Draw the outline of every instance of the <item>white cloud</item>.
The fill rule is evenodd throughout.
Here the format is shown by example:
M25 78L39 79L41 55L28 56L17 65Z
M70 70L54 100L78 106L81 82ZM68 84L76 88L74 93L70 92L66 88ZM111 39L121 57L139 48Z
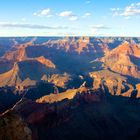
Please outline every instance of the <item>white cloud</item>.
M69 19L69 20L74 21L78 20L78 17L76 16L71 16Z
M0 22L0 27L9 28L19 28L34 29L66 29L70 27L64 26L49 26L45 25L33 24L19 23L14 23Z
M64 11L58 14L60 17L69 17L67 18L71 21L75 21L78 20L78 16L76 15L71 11Z
M73 11L64 11L60 13L59 12L59 16L64 17L71 17L75 15L71 12Z
M102 24L98 24L100 25L95 25L91 27L94 29L109 29L111 28Z
M91 13L85 13L83 16L84 18L87 17L91 16Z
M118 16L120 11L122 10L119 8L111 8L109 9L113 12L113 16Z
M137 4L131 4L131 5L126 7L123 12L124 13L119 14L122 16L129 16L140 15L140 4L139 6L140 3L135 3Z
M119 11L121 9L119 8L110 8L111 11Z
M52 16L50 8L46 8L48 9L43 9L43 10L36 12L33 14L34 16L47 17L51 17Z
M97 24L99 25L94 25L91 27L92 31L92 33L98 35L102 34L102 30L106 30L111 29L111 28L102 24Z
M127 18L126 19L130 18L130 16L140 15L140 2L138 3L132 3L131 5L127 6L123 9L117 8L113 8L109 9L113 12L113 16L120 16L129 17Z

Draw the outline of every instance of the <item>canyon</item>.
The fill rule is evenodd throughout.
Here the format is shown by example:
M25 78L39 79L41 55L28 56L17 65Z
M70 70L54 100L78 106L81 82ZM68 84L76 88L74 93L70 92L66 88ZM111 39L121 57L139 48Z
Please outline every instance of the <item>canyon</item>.
M100 140L107 139L115 139L126 140L139 139L140 123L140 113L139 109L140 101L140 38L132 37L10 37L4 38L0 38L0 120L0 139L18 140L23 139L43 140L48 139L70 139L79 138ZM119 132L123 132L123 135Z

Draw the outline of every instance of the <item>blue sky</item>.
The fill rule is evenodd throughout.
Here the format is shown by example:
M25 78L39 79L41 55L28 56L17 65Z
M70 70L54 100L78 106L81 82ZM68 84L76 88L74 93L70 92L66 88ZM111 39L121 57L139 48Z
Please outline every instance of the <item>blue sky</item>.
M0 0L0 36L68 36L66 35L73 36L140 36L140 0Z

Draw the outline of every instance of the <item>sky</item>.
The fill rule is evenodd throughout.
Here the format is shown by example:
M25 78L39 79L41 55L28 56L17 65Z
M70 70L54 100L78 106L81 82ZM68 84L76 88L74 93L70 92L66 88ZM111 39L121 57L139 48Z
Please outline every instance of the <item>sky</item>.
M140 0L0 0L0 36L131 36L140 37Z

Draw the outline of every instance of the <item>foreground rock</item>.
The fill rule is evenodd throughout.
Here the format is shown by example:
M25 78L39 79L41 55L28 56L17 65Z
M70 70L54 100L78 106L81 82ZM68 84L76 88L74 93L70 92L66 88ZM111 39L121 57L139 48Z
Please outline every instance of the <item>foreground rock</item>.
M0 116L0 140L32 140L32 133L30 129L27 125L27 124L18 114L11 110L5 113Z

